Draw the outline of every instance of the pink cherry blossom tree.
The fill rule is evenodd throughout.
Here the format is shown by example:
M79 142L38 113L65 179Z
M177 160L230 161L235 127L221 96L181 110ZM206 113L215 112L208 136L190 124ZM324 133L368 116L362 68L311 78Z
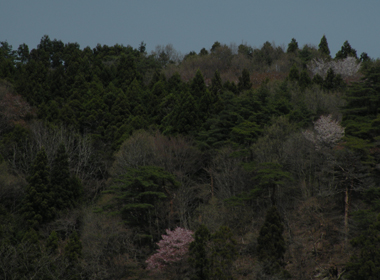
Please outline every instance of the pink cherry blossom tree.
M194 240L192 231L182 228L178 227L172 231L168 229L166 231L166 235L162 235L162 239L157 244L159 247L158 252L148 258L146 262L148 264L147 269L150 270L162 270L167 266L175 263L179 263L185 256L188 252L189 244Z

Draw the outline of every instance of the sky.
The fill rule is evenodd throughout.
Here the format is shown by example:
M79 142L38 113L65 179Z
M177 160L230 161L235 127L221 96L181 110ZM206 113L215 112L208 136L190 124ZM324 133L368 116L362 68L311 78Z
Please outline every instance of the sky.
M36 48L43 36L47 35L52 39L60 40L65 43L76 42L83 48L88 46L93 48L98 44L111 46L116 44L129 45L137 49L143 40L149 53L158 45L172 44L175 50L183 54L193 51L198 52L203 48L210 49L215 41L228 45L245 43L253 47L260 47L267 41L286 48L291 39L295 38L301 48L306 44L318 46L322 35L326 36L332 56L336 54L347 39L351 47L357 50L358 57L364 51L372 58L380 58L380 0L374 0L264 0L260 1L252 0L186 0L70 0L0 0L0 41L6 41L16 49L24 42L31 49Z

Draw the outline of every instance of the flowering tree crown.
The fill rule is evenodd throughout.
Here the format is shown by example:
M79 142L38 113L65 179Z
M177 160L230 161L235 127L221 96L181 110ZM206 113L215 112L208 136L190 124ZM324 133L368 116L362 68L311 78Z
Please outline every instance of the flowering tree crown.
M189 245L194 239L192 235L193 231L178 227L172 231L168 229L166 231L166 235L162 235L162 239L157 244L159 247L158 252L148 258L146 262L148 264L147 269L152 270L156 269L161 270L168 265L174 263L181 261L184 258L188 251Z
M319 150L323 147L327 147L330 148L334 146L344 135L344 128L340 125L338 121L332 119L331 115L326 116L321 116L314 124L314 131L307 130L302 133L308 140L312 141L315 145L317 150Z

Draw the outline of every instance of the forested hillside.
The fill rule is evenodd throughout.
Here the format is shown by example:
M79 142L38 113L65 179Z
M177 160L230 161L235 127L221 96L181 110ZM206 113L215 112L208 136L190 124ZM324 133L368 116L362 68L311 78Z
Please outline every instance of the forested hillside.
M318 46L305 45L301 48L294 37L285 48L266 41L260 48L215 42L211 47L181 55L171 45L159 46L149 54L143 41L138 47L97 45L94 49L51 39L46 34L35 49L24 44L15 49L6 42L1 42L0 53L0 279L282 279L380 279L380 108L380 60L372 59L365 53L359 54L346 40L335 57L329 50L327 39L323 36Z

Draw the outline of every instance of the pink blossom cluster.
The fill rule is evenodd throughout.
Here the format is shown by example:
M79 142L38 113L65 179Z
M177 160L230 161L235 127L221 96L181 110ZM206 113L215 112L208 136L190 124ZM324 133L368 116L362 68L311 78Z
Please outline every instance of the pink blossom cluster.
M336 144L344 135L344 128L340 125L338 121L332 119L331 115L326 116L321 116L314 124L314 131L307 130L302 133L308 140L312 141L315 145L317 150L319 150L323 147L328 147L330 148Z
M192 231L182 228L178 227L172 231L168 229L166 231L166 235L162 235L162 239L157 244L159 247L158 252L148 258L146 262L148 264L147 269L152 270L158 269L159 270L163 269L167 265L181 261L188 252L189 244L194 240Z
M329 60L321 59L317 60L317 59L312 60L308 66L308 68L314 75L318 74L324 78L326 77L327 71L331 68L335 74L339 74L343 77L349 77L355 75L359 70L362 64L354 57L348 57L341 60Z

